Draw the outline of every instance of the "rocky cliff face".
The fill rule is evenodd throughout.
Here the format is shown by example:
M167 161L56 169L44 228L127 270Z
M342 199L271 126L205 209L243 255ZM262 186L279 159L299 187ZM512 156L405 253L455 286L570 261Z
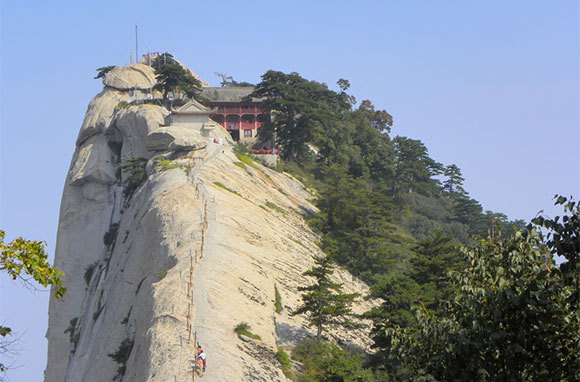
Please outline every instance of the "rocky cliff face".
M311 282L300 274L313 265L312 256L321 254L315 243L318 239L303 221L303 214L314 211L309 190L290 175L278 173L260 165L242 165L234 155L228 133L221 128L205 131L177 126L162 126L169 111L160 106L148 104L120 107L120 103L146 97L155 81L149 66L136 64L113 69L104 80L104 90L91 101L80 132L62 197L55 261L55 265L66 272L64 281L68 291L62 300L50 299L46 381L190 381L195 339L203 345L208 356L208 369L203 379L207 381L286 381L274 356L278 347L290 346L308 333L301 317L288 317L288 311L298 305L300 297L297 287ZM240 322L247 322L263 340L246 342L239 339L232 329ZM348 291L366 292L366 286L343 270L335 274ZM367 346L365 337L359 332L332 332L333 336ZM143 176L118 167L136 158L143 158ZM279 291L284 309L281 313L274 313L275 287ZM367 306L359 305L355 310L362 312Z

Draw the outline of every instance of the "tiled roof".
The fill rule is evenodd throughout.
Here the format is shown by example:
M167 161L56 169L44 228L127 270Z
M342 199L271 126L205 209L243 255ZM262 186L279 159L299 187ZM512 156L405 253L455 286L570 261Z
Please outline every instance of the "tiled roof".
M206 87L202 88L201 95L210 101L217 102L240 102L242 98L247 96L253 92L254 87ZM253 101L257 101L254 98Z

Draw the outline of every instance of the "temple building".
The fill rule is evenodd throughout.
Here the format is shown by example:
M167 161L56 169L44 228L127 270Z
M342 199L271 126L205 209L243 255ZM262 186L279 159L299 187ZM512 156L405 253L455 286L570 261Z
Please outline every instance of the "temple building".
M245 98L253 92L254 87L203 87L201 95L208 100L207 104L211 111L210 118L223 126L231 135L234 140L238 142L242 142L251 144L255 143L258 130L269 117L260 110L260 102L256 99L245 100Z
M211 109L199 103L199 102L191 98L187 103L180 107L175 109L172 109L170 114L166 118L165 122L166 126L182 126L199 131L203 136L208 137L210 136L210 131L215 129L217 126L214 121L210 119Z

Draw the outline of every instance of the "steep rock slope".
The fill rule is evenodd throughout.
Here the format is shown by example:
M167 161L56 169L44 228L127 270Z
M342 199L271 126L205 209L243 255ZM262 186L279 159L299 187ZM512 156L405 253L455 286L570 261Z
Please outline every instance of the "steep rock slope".
M176 126L163 126L168 111L160 106L144 104L118 108L120 102L146 98L154 77L148 66L137 64L110 72L104 80L104 90L91 101L79 137L63 193L54 265L66 272L64 281L68 291L61 301L50 298L46 381L190 381L195 339L203 345L208 356L208 369L203 379L207 381L286 381L274 356L277 347L290 346L308 333L303 318L288 316L288 311L298 306L300 297L297 287L309 283L301 274L313 265L312 256L322 254L315 243L318 239L304 222L303 215L314 211L309 190L290 175L278 173L258 164L242 165L233 152L228 133L220 128L205 132ZM119 171L119 165L141 157L146 163L143 175L130 194L128 186L131 171ZM263 340L245 342L236 336L232 329L240 322L247 322ZM366 292L366 286L343 270L334 273L348 291ZM361 332L342 332L329 335L366 346L368 341ZM276 314L274 306L275 287L279 290L284 310ZM359 313L369 308L362 302L355 308Z

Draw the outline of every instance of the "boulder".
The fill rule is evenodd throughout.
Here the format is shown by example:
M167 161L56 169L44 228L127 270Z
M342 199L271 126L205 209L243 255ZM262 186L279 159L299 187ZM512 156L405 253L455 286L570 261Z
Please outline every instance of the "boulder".
M111 184L115 182L115 158L107 142L107 138L103 135L97 135L89 138L77 149L76 157L73 161L73 164L69 174L70 184L74 186L79 186L90 181L105 184Z
M238 336L239 338L240 339L245 342L254 342L252 341L254 340L249 337L243 334L239 334Z
M114 116L115 109L122 100L126 102L130 100L130 96L110 88L105 88L102 92L92 99L89 105L75 145L79 146L91 136L102 133L110 124Z
M120 90L129 90L133 89L142 90L150 90L155 85L156 81L154 71L152 68L147 65L141 64L133 64L126 66L117 66L107 73L103 80L103 84L108 87L114 88Z
M115 129L121 135L123 143L122 152L122 161L132 158L137 158L141 157L149 159L152 153L150 148L147 147L147 136L151 133L158 130L160 125L164 123L164 119L168 112L165 108L154 105L145 104L134 106L121 110L118 114L115 121Z
M167 151L186 150L199 149L206 145L207 139L202 138L199 131L182 126L170 126L168 127L162 127L152 132L146 137L145 144L148 150L159 151Z

